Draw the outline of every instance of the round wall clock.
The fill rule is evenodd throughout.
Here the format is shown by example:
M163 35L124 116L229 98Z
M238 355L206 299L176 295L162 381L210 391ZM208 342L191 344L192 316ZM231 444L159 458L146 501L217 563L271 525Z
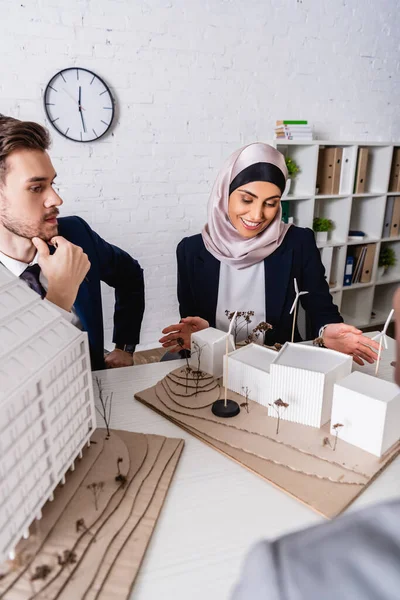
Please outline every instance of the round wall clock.
M81 68L67 68L54 75L46 87L44 98L45 111L53 127L63 136L76 142L91 142L100 138L108 131L112 123L114 115L114 102L109 88L101 78L89 70Z

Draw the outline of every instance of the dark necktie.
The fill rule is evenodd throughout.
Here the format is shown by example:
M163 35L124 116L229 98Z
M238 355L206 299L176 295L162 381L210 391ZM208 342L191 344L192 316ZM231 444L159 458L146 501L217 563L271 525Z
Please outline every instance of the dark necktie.
M29 286L33 290L39 294L43 299L46 294L46 292L39 280L40 272L41 270L39 264L35 264L31 266L28 266L25 270L19 277L24 280Z

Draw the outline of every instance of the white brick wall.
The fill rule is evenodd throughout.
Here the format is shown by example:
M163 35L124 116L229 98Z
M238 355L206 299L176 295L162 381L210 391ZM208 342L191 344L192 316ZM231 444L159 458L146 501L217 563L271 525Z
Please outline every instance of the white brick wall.
M80 214L106 239L123 247L141 261L146 273L147 306L141 340L145 345L157 341L161 328L177 319L175 260L175 246L183 236L199 232L205 220L208 193L221 162L232 150L249 141L270 139L276 118L304 117L313 122L319 138L400 140L398 110L400 94L396 0L387 0L378 3L367 0L250 0L246 2L235 0L98 0L92 3L85 0L0 0L0 53L2 57L0 83L0 112L44 123L42 96L47 82L57 70L76 65L94 70L109 83L117 102L117 116L112 134L96 143L87 145L69 142L54 132L52 155L57 170L65 203L62 214ZM113 300L109 290L105 290L106 335L110 339Z

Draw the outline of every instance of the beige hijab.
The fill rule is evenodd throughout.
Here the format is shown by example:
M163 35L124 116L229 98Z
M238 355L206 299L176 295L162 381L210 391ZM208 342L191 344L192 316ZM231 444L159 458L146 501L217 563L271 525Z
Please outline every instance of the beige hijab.
M278 248L290 226L281 221L282 211L280 207L276 217L266 229L253 238L247 239L242 237L233 226L230 221L228 215L229 187L234 178L244 169L254 164L262 162L273 164L281 170L286 180L288 175L284 157L278 150L264 143L253 143L238 150L230 156L220 171L213 187L208 205L208 220L202 232L203 241L208 251L220 261L237 269L243 269L253 265L263 260Z

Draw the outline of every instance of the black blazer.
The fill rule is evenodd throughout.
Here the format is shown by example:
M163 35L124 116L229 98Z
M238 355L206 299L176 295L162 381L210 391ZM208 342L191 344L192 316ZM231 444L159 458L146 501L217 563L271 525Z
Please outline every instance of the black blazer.
M318 337L319 329L326 324L344 322L333 302L325 276L325 272L312 230L291 225L282 243L270 256L264 259L265 277L266 319L274 328L266 334L265 343L272 344L276 342L283 343L291 339L293 316L289 312L295 297L294 278L297 279L300 291L309 291L299 299L307 315L307 339ZM219 282L220 262L205 247L202 236L198 235L182 239L177 248L178 278L178 298L181 317L192 316L199 316L207 320L211 326L215 327ZM249 290L249 304L247 310L252 310L251 301L251 290ZM296 327L295 338L296 342L301 339ZM235 307L227 306L226 308L233 311Z
M91 266L87 276L80 286L74 306L76 312L89 339L92 369L104 369L104 333L101 292L101 280L115 289L115 300L113 342L120 344L138 344L144 309L144 285L143 272L138 262L131 257L128 253L102 239L83 219L75 216L58 219L58 233L71 242L81 247L88 256ZM49 252L54 253L52 245Z

